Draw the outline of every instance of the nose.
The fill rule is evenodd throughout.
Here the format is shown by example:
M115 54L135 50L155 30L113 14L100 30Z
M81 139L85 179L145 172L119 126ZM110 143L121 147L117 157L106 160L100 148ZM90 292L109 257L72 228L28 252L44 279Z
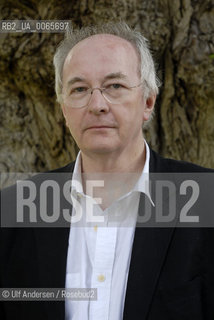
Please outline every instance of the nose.
M94 114L106 113L110 110L109 109L108 103L102 94L102 92L100 88L93 88L93 89L91 92L91 96L88 104L88 108L89 112L96 113Z

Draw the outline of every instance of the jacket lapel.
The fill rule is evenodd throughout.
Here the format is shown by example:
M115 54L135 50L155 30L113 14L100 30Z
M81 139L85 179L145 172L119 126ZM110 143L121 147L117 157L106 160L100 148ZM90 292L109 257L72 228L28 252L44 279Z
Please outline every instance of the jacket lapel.
M124 318L122 319L129 320L137 318L147 319L148 314L152 301L161 271L174 230L174 228L164 228L150 227L136 227L135 233L131 258L126 294L124 312ZM150 161L150 172L167 172L167 168L162 165L160 160L156 154L151 150ZM138 214L142 216L144 208L145 195L141 194ZM155 208L152 208L152 215L154 218Z
M124 313L124 319L127 320L136 319L140 316L142 319L146 319L152 300L161 270L173 232L173 228L136 228L131 259L126 295Z

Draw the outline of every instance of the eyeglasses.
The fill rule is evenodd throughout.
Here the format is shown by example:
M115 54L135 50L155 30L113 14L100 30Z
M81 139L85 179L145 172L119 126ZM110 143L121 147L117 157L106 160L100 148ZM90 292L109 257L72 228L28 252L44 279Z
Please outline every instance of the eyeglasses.
M72 108L82 108L88 106L89 103L91 99L92 95L95 90L99 90L103 97L106 101L112 104L120 104L126 101L127 98L129 94L132 89L140 87L143 83L141 83L135 86L129 86L122 84L115 82L117 83L112 83L105 86L101 88L97 87L93 88L87 87L86 85L71 87L69 91L69 93L65 94L62 95L64 103Z

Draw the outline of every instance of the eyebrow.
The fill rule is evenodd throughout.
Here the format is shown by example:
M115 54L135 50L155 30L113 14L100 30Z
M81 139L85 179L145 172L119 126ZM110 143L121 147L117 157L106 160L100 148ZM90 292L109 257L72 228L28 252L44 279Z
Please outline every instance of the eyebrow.
M127 76L121 72L117 72L115 73L111 73L104 77L104 80L115 79L127 79Z
M85 79L78 77L75 77L71 78L68 82L66 86L68 87L77 82L84 82L85 80Z
M104 81L112 79L127 79L127 76L121 72L117 72L115 73L111 73L107 75L104 77ZM87 81L83 78L79 77L74 77L72 78L68 81L68 82L66 86L68 87L72 85L77 82L82 82Z

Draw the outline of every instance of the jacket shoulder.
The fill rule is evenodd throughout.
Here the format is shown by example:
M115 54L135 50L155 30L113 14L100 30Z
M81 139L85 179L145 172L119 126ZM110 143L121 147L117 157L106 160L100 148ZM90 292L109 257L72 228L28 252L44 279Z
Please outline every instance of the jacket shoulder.
M75 161L72 162L62 167L54 169L50 171L48 171L48 173L52 173L63 172L73 172L75 163Z
M153 172L165 172L176 173L180 172L187 173L197 172L206 173L213 173L214 169L211 169L204 167L198 165L190 162L172 159L163 157L154 151L154 150L150 149L150 171Z

